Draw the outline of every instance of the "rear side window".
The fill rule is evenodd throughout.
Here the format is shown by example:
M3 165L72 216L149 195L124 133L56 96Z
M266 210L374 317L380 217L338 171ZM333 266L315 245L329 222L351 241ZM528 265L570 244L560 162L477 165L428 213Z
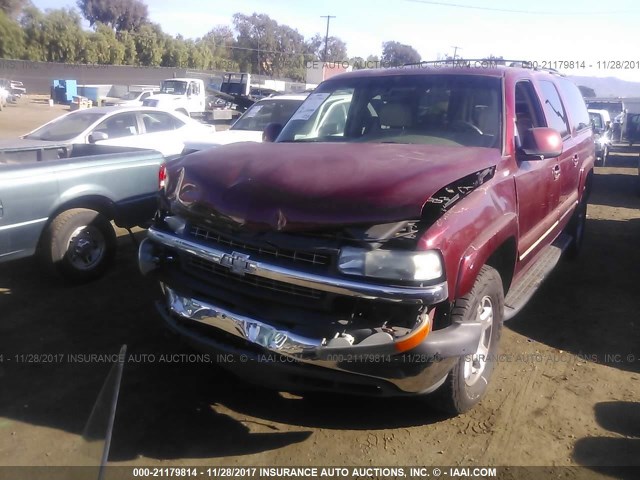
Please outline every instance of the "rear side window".
M142 112L142 118L145 128L146 133L150 133L166 131L177 129L185 124L168 113L160 112Z
M585 102L577 86L570 81L564 78L558 78L557 83L565 101L565 105L568 111L571 124L572 131L577 132L590 127L590 121L589 116Z
M539 84L543 94L543 107L548 126L557 130L563 138L569 135L569 129L566 112L565 111L555 86L551 81L540 81Z

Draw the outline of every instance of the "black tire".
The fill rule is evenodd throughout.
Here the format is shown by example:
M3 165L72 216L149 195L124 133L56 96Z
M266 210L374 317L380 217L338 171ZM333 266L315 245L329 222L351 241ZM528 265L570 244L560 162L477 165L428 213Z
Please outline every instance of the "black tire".
M112 262L116 251L116 239L115 232L108 218L96 211L82 208L66 210L55 217L48 227L43 237L41 245L41 257L53 271L71 282L85 282L96 278L102 275Z
M504 296L501 278L498 272L492 267L486 265L482 268L470 293L456 301L452 310L451 319L456 322L486 321L487 327L483 331L477 351L473 354L462 356L448 375L444 383L432 396L433 405L447 413L460 414L470 410L482 400L487 391L490 378L495 367L504 314ZM483 354L484 362L480 358Z
M572 240L566 252L566 257L571 260L578 258L582 250L583 246L586 227L587 201L586 196L583 195L583 199L581 200L572 216L570 221L566 228L565 232L571 236Z

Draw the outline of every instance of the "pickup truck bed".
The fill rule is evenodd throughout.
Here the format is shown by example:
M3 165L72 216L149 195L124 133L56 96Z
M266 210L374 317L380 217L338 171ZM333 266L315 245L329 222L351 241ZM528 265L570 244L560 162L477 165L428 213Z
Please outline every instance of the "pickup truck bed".
M39 252L45 261L66 277L76 280L88 280L102 273L115 252L115 233L109 221L125 229L150 222L155 210L159 171L165 160L160 153L150 150L92 145L34 145L0 148L0 262L26 257Z

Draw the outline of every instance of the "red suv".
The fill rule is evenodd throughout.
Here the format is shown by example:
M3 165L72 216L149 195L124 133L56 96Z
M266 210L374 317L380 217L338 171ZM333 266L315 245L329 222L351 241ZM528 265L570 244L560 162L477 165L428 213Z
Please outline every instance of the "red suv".
M167 184L155 224L140 248L140 269L160 282L165 299L157 305L167 326L198 348L217 353L220 363L248 380L288 391L326 390L369 395L438 394L440 407L460 413L472 408L484 395L495 363L502 322L520 310L566 249L575 256L581 246L594 162L594 143L587 109L576 85L556 73L523 68L466 65L463 69L433 67L358 71L336 76L320 84L284 127L270 124L268 138L280 130L275 142L259 144L240 143L189 155L168 164Z

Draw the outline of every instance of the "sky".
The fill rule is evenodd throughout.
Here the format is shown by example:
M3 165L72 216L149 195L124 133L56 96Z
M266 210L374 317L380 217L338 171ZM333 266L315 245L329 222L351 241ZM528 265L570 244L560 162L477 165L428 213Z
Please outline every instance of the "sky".
M307 39L317 33L324 35L326 27L325 15L333 15L330 25L330 35L339 37L346 42L349 56L381 55L382 42L392 40L411 45L421 54L423 60L434 60L446 54L453 55L456 46L458 55L468 58L482 58L491 54L508 59L526 60L554 68L568 74L590 76L609 76L640 82L640 50L637 32L640 28L640 3L635 0L618 0L612 3L588 0L569 1L545 0L528 1L512 0L326 0L319 2L304 0L146 0L151 20L160 24L165 32L190 38L200 37L217 25L231 25L233 13L265 13L278 22L298 30ZM76 6L74 0L31 0L40 9ZM625 61L616 65L610 61ZM568 68L573 60L575 68Z

